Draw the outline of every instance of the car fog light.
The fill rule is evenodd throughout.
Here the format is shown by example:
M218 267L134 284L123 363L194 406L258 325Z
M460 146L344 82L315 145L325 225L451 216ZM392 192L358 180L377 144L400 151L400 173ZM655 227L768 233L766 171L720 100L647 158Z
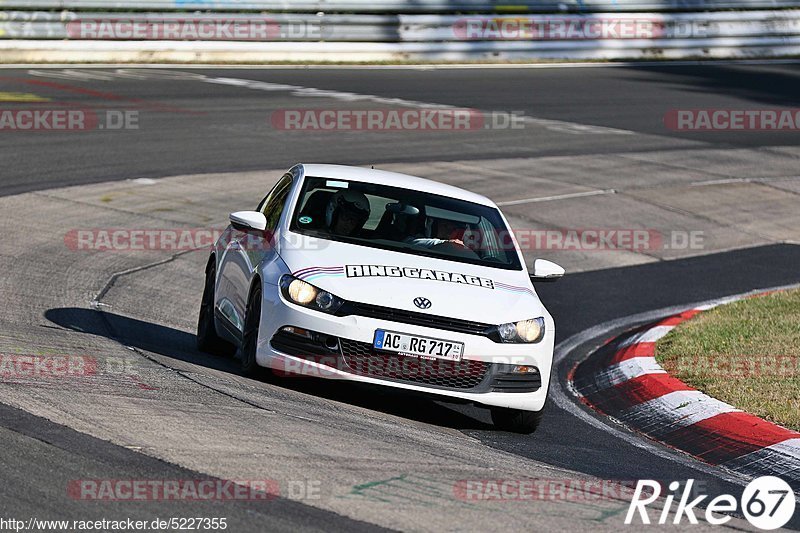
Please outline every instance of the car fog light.
M305 329L297 327L291 326L282 327L282 331L307 338L312 338L311 332Z

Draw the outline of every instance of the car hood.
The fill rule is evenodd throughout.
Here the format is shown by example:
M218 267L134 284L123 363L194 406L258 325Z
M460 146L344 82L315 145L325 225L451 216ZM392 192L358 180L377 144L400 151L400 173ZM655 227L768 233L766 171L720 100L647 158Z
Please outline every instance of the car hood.
M307 237L292 233L290 238L282 238L280 254L292 274L346 300L441 316L496 324L542 316L547 314L532 287L526 272L493 268ZM421 309L413 302L417 298L426 298L431 304L429 308Z

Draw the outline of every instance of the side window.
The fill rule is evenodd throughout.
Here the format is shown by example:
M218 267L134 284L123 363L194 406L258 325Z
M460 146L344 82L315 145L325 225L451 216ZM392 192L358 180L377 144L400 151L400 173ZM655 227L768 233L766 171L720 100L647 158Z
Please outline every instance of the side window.
M480 252L479 255L483 257L493 257L505 262L507 258L501 252L499 244L499 240L496 229L491 223L482 216L477 228L477 237L480 244L479 248Z
M278 183L269 194L261 203L258 210L264 214L267 220L266 230L274 231L277 226L279 220L292 185L292 177L286 174Z
M286 180L292 181L290 180L292 179L291 174L286 173L282 176L270 190L267 194L259 203L255 211L261 212L263 213L265 205L270 198L278 191L283 188Z

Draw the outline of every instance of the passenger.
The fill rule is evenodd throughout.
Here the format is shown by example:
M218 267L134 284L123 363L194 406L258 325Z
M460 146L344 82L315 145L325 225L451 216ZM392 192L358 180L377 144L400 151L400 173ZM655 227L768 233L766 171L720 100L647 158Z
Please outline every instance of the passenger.
M411 238L407 241L415 245L430 248L447 242L459 245L465 247L463 240L464 234L467 229L466 225L449 219L435 219L434 225L436 229L433 237L429 238L419 237L421 238Z

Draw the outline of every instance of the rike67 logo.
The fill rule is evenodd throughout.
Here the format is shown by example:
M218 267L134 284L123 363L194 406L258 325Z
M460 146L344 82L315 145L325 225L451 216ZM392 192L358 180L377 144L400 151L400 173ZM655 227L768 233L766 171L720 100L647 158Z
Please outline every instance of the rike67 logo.
M729 513L741 513L755 527L765 530L775 530L785 525L793 517L796 503L794 494L789 484L775 476L764 476L755 479L746 486L739 502L733 495L723 494L715 497L705 504L705 521L713 525L723 525L732 519ZM694 479L689 479L684 486L682 492L679 496L680 483L676 481L669 484L664 503L657 520L657 524L667 524L673 511L673 503L678 500L671 522L676 525L681 524L684 517L692 524L698 524L695 508L703 503L709 496L701 495L689 501L693 495ZM638 480L624 523L629 525L640 520L642 524L651 524L651 519L646 507L661 498L662 487L659 482L651 480Z

